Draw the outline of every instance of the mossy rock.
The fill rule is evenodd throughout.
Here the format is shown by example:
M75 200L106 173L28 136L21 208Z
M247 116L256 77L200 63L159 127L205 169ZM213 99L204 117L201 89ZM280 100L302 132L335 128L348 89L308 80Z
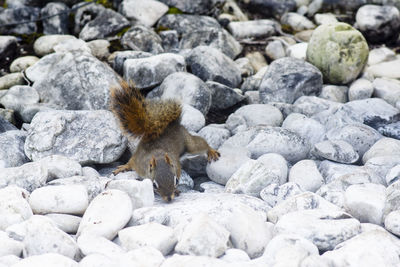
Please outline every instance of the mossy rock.
M308 46L306 57L307 61L314 65L322 72L325 82L333 84L347 84L356 79L367 63L369 51L368 45L362 34L354 28L348 24L339 22L334 24L322 25L315 29Z

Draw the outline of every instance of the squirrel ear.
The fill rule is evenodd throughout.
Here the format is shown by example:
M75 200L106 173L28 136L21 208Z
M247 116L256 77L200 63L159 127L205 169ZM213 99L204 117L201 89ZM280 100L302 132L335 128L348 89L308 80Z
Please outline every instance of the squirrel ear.
M165 160L168 165L172 165L171 160L168 155L169 154L165 153Z
M150 168L152 169L156 167L156 159L153 155L150 161Z

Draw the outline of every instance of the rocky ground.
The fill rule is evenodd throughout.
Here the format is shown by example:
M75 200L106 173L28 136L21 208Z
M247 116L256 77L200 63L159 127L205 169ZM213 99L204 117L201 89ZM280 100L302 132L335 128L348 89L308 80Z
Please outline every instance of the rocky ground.
M60 0L56 2L33 0L7 0L0 3L0 84L0 266L138 266L142 267L217 266L283 266L287 267L400 266L400 61L399 48L400 17L398 0L329 0L130 0L98 1ZM115 167L126 162L135 146L135 140L126 140L109 108L109 88L117 84L119 77L133 82L149 98L178 98L183 104L182 124L190 131L203 137L222 154L218 161L208 164L204 155L185 156L181 159L183 171L179 186L183 193L171 203L165 203L154 193L151 180L140 180L134 172L111 174Z

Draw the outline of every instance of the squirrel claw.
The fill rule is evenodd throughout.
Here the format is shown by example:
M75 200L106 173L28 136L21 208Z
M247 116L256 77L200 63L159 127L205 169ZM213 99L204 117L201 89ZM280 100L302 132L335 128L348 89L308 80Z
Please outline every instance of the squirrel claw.
M217 150L213 149L209 149L207 154L208 158L208 162L210 163L210 162L218 160L219 156L220 158L220 154Z
M113 171L113 174L116 175L121 172L124 172L132 169L126 164L125 165L121 165L117 167L117 169Z

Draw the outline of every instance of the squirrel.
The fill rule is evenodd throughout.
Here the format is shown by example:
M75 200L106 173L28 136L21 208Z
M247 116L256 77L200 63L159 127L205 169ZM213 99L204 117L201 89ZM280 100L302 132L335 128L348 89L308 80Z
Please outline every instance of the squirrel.
M120 80L120 86L111 88L111 109L115 115L119 120L121 127L125 133L141 138L136 150L133 154L128 163L120 166L112 173L116 174L130 170L134 170L143 178L150 178L153 183L154 191L160 195L164 201L169 202L180 193L177 187L181 173L180 156L185 153L197 154L207 152L208 162L218 160L220 153L216 150L210 147L206 141L201 137L191 135L180 123L182 108L180 104L175 100L170 99L166 100L153 100L145 99L138 89L129 85L126 81Z

